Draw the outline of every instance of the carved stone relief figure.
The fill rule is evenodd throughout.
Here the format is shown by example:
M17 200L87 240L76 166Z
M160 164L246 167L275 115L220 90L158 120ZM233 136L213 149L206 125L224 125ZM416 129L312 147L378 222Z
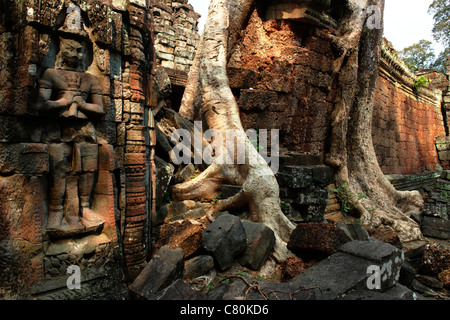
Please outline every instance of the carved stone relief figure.
M49 143L49 156L51 172L47 229L47 233L56 237L64 237L95 230L102 227L102 222L92 211L90 205L94 186L95 174L98 170L99 144L107 143L97 138L93 124L89 121L84 127L73 134L71 143ZM101 94L101 87L99 81L95 76L85 72L84 60L85 52L85 41L78 37L86 32L80 29L83 25L78 18L79 11L69 7L65 25L59 30L64 32L60 39L60 50L56 58L55 68L49 68L43 74L39 82L39 101L38 108L40 113L64 118L94 120L106 114ZM62 37L71 34L73 38Z

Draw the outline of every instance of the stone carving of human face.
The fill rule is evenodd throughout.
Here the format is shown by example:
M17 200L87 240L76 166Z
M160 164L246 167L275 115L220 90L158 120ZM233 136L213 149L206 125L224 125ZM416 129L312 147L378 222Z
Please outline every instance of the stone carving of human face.
M82 67L83 51L83 45L79 42L75 40L63 39L61 41L61 49L60 53L61 63L61 67L66 69L77 70Z

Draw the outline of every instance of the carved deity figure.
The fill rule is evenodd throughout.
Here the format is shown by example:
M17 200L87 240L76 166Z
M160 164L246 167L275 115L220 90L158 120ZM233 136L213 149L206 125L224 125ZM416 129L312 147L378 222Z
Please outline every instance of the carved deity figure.
M65 235L83 232L92 224L92 219L96 220L90 208L90 201L94 185L95 174L98 170L98 143L92 123L88 122L85 127L74 134L72 143L49 143L49 156L51 172L47 232L53 232L54 234ZM39 107L39 112L66 118L84 119L91 120L105 114L101 93L101 88L98 78L84 71L83 60L84 54L83 43L77 40L60 38L60 51L58 55L55 68L50 68L45 71L40 81L39 96L40 100Z

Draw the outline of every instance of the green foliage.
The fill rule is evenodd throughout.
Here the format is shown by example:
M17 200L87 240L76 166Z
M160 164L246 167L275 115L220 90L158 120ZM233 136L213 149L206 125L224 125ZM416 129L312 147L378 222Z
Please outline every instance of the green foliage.
M171 195L170 191L166 191L164 195L164 199L166 203L172 203L171 196Z
M223 194L221 191L219 194L215 196L213 202L215 203L222 198Z
M450 54L450 47L448 47L448 48L441 52L437 58L432 66L432 68L440 72L445 74L446 72L446 67L445 63L447 58Z
M346 214L355 209L355 205L359 200L367 198L365 197L367 196L363 193L358 193L356 194L350 191L349 188L348 181L344 179L341 186L337 188L332 189L332 191L338 198L341 204L341 207L344 212L344 214Z
M429 7L428 13L433 15L434 25L432 30L433 36L435 40L441 42L446 48L450 47L450 0L434 0Z
M416 78L414 83L413 86L413 87L416 91L418 88L425 87L430 83L433 81L425 76L421 76L421 77Z
M429 69L433 65L435 61L435 57L434 50L432 46L432 42L427 40L420 40L420 41L410 46L405 48L399 52L399 56L403 59L410 70L414 72L421 69Z

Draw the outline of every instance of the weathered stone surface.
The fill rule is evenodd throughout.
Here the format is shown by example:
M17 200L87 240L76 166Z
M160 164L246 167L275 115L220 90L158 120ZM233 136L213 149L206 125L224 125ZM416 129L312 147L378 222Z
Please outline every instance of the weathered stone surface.
M346 225L348 232L349 230L350 235L353 240L368 240L370 236L366 229L360 224L355 223L351 223Z
M447 205L444 203L430 203L426 202L424 206L424 209L423 214L427 216L444 219L444 220L448 220L448 216Z
M30 143L10 144L6 144L0 143L0 172L4 174L12 173L13 172L25 174L42 174L46 173L50 170L48 156L48 146L45 144Z
M313 165L314 166L318 166L322 164L321 159L319 156L311 154L300 153L296 152L289 152L280 156L280 165L288 165L305 166L309 166Z
M275 235L273 231L268 227L261 223L256 223L246 220L245 219L242 223L245 230L247 241L247 249L243 255L238 260L240 264L254 270L259 270L263 264L267 259L272 251L275 243Z
M207 273L214 268L214 260L211 256L207 255L200 255L189 260L185 262L184 272L183 277L184 280L189 279L193 279L203 275Z
M123 269L139 271L143 266L151 240L146 230L151 204L147 196L150 192L149 156L154 153L145 138L150 129L144 125L144 105L148 106L149 96L144 96L152 75L153 46L150 28L150 14L145 7L136 8L127 1L70 1L51 0L43 2L35 1L8 2L7 19L0 18L0 115L0 169L2 186L0 238L12 241L9 254L26 257L25 264L31 267L11 271L27 282L23 298L50 299L106 297L110 290L122 285ZM61 277L66 279L65 266L81 263L82 290L70 291ZM83 257L72 257L74 252L87 247L80 245L95 236L104 241ZM50 255L54 248L63 243L66 251L54 256ZM9 184L14 179L17 192L11 193ZM21 185L18 175L27 182ZM33 247L33 254L29 256L29 247Z
M406 261L402 264L400 271L399 283L400 283L406 286L411 286L413 280L415 279L416 273L415 269Z
M364 287L367 277L367 268L374 263L342 252L338 252L328 258L321 261L308 269L295 278L288 282L306 287L318 286L322 294L316 298L322 300L333 300L339 297L353 288Z
M165 218L166 222L174 221L187 218L194 219L199 218L205 215L212 204L210 203L199 202L191 200L185 200L177 202L174 201L170 203L166 204L167 210L167 215Z
M167 287L182 276L184 268L184 252L181 248L171 249L167 246L163 246L147 264L139 275L130 286L130 290L140 297L147 299L154 299L157 293Z
M242 223L238 217L228 214L224 214L215 219L214 222L203 231L203 247L214 259L216 265L220 270L224 270L231 266L231 264L235 258L246 251L247 247L247 240L245 230Z
M157 186L156 197L156 207L159 208L164 201L165 194L172 178L174 170L173 166L162 159L156 156L155 155L156 175Z
M308 166L281 166L276 176L278 182L282 187L295 188L304 188L311 184L313 181L312 171L312 167Z
M450 269L447 269L438 274L438 278L443 284L446 288L450 288Z
M424 300L413 291L409 289L409 288L399 284L396 284L394 287L384 292L375 291L366 289L353 291L346 295L340 300L402 300Z
M433 237L443 239L450 239L450 220L444 220L442 219L425 216L423 219L422 226L422 231L425 236Z
M162 290L154 299L155 300L198 300L202 298L200 291L195 290L190 287L190 285L185 282L181 279L177 279L167 287Z
M175 184L185 182L183 181L188 181L194 174L196 170L195 166L191 163L190 163L179 171L173 176L173 179Z
M202 233L206 226L202 223L196 220L190 219L186 219L162 225L159 229L159 234L157 242L155 246L155 251L166 245L172 249L179 248L183 249L186 258L193 254L200 248L202 240Z
M352 240L335 224L331 223L302 223L297 225L290 237L287 247L290 250L298 256L303 259L320 258L324 258L334 253L345 243Z
M429 276L423 275L417 275L415 279L428 287L435 289L442 289L443 287L443 283L437 278Z
M311 288L300 285L288 283L268 282L243 276L243 279L239 278L231 278L231 284L223 283L212 290L205 296L209 299L220 300L233 300L246 298L248 300L315 300L321 296L320 292L318 288ZM258 285L258 289L256 288L248 290L249 288L248 283Z
M163 1L154 1L150 4L153 15L153 27L157 60L157 65L167 68L174 69L188 73L193 61L195 50L200 37L198 33L198 22L200 15L195 12L190 4L180 4L180 1L169 2Z
M285 281L291 280L300 274L304 271L305 271L305 267L303 261L299 258L295 256L290 256L283 262L282 267L282 280Z
M430 243L425 245L425 249L424 254L422 258L419 271L423 274L428 275L435 276L444 271L450 268L450 249L446 248L439 244L435 243Z
M389 227L382 227L384 228L379 228L371 230L371 237L380 241L388 243L400 249L402 248L402 243L401 245L400 239L397 232L391 228Z
M402 251L391 245L375 239L371 239L364 241L357 240L349 242L340 247L339 251L347 253L357 257L359 257L371 262L380 268L381 286L382 291L386 290L396 284L399 279L401 266L404 260L404 255Z

